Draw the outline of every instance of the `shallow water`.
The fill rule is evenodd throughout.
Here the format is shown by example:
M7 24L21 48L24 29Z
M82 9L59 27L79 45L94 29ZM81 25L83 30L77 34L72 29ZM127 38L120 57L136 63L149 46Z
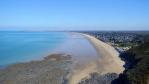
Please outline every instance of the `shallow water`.
M15 63L24 62L34 60L38 60L43 58L43 57L53 53L64 53L72 55L73 60L76 60L76 62L87 62L87 61L92 59L96 59L98 56L95 49L93 47L89 42L87 39L86 39L81 35L77 33L67 32L8 32L4 31L6 32L0 32L0 66L4 66Z
M82 63L80 62L84 63L90 61L88 60L93 60L98 58L98 54L93 46L85 37L78 33L69 33L69 38L64 42L66 43L64 43L56 49L53 51L56 53L64 53L69 54L73 56L72 59L76 61L74 62L78 62Z

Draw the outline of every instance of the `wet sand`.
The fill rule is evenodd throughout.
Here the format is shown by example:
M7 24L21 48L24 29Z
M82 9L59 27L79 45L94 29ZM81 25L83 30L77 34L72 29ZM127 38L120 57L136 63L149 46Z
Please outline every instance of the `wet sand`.
M108 73L116 73L118 74L123 72L124 70L124 66L123 68L124 63L119 57L119 53L111 46L101 41L90 35L85 34L81 34L87 39L89 40L87 41L91 41L90 42L96 49L99 54L99 59L95 60L88 61L88 63L84 64L76 64L75 68L72 70L72 75L69 82L71 84L76 84L82 79L86 77L89 77L89 74L95 72L97 72L101 74L102 75Z
M77 84L83 79L90 76L91 73L96 72L100 73L102 75L108 73L119 73L123 72L124 68L123 67L124 62L120 60L119 56L118 58L119 53L111 46L99 40L92 36L85 34L79 34L81 35L90 42L91 46L92 44L94 49L98 52L97 55L99 56L95 57L97 56L91 53L93 52L90 46L89 49L83 49L89 44L83 44L87 41L83 40L82 44L80 44L78 43L81 41L76 41L73 45L65 47L66 48L70 49L73 47L71 46L81 45L79 46L83 48L75 49L73 48L72 50L77 50L81 50L81 52L88 54L87 56L83 54L83 56L79 55L77 56L73 56L72 52L71 55L72 56L68 55L70 53L63 54L52 54L46 57L42 60L38 61L34 61L25 63L19 63L9 66L5 69L4 70L0 70L0 84L35 84L39 83L46 84L52 83L50 84L67 84L67 80L68 82L68 84ZM79 40L82 39L84 38L80 38ZM73 42L75 41L73 40L72 40ZM77 34L79 33L74 33ZM73 59L76 58L75 60Z

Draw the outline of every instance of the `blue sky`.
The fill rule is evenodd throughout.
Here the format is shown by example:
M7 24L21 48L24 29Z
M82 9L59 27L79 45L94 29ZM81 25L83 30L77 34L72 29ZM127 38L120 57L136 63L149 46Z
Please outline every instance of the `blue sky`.
M0 30L149 30L149 0L0 0Z

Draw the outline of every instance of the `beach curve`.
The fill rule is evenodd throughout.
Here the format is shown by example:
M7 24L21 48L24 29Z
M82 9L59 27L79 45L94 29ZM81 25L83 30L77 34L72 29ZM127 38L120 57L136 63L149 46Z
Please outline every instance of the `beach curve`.
M124 71L124 67L123 66L125 63L119 58L119 54L117 50L113 47L110 45L99 40L93 36L87 34L79 33L82 35L92 44L100 56L100 58L98 60L92 61L85 65L85 66L87 66L82 69L75 69L72 71L72 75L69 83L72 84L77 84L82 79L86 77L89 77L90 74L94 72L97 72L101 74L102 75L108 73L115 73L119 74L123 72Z

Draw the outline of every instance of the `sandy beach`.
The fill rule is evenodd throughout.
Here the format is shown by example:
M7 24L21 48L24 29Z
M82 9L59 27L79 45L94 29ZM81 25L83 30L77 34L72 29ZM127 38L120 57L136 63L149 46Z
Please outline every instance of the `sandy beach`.
M77 57L80 59L82 58L87 61L77 60L79 59L75 60L73 58L74 56L70 54L66 53L67 54L61 54L55 53L57 54L51 54L47 56L42 60L34 60L30 62L21 63L13 64L9 66L4 69L0 70L0 84L27 84L37 84L37 82L40 83L47 84L51 83L52 84L77 84L83 79L90 77L90 74L96 72L100 74L98 75L103 75L107 73L118 73L116 74L122 73L124 69L123 67L124 63L119 57L119 53L111 46L110 45L103 42L90 35L79 33L73 33L76 34L80 34L84 37L81 38L81 40L85 38L85 42L87 41L95 51L97 55L96 58L91 52L90 46L88 50L88 51L80 51L83 53L91 53L86 57L84 57L81 55ZM77 41L77 42L82 48L78 50L84 49L85 50L86 47L81 46L82 44Z
M99 54L99 59L93 61L89 61L88 63L81 66L82 67L78 69L78 68L73 70L72 73L72 75L69 83L72 84L77 84L80 80L84 78L89 77L89 74L95 72L97 72L101 74L102 75L108 73L115 73L119 74L123 72L124 70L124 66L123 68L124 63L119 57L119 53L114 49L116 48L114 48L108 44L101 41L90 35L84 34L82 34L96 49ZM78 67L77 65L76 67Z

